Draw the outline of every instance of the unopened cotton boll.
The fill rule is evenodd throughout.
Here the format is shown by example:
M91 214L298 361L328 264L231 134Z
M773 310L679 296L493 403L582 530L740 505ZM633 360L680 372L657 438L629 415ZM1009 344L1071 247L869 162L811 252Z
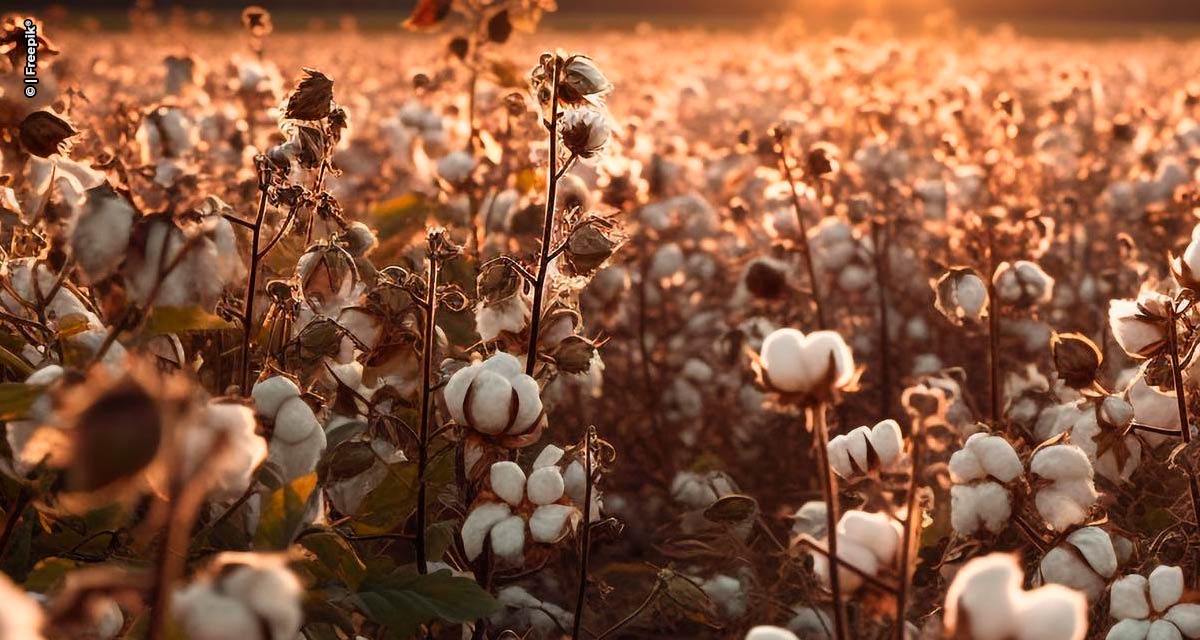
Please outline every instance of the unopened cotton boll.
M1038 511L1047 525L1056 530L1062 530L1085 521L1098 496L1093 483L1093 468L1086 454L1076 445L1058 444L1041 449L1033 457L1030 464L1031 473L1052 482L1037 492L1035 502Z
M875 470L876 465L881 470L893 470L902 459L904 442L900 427L895 420L888 419L880 422L873 427L860 426L848 434L836 436L828 443L828 454L831 466L838 475L845 478Z
M788 393L799 393L824 397L846 386L854 378L854 357L841 335L831 331L817 331L807 335L795 329L783 328L772 332L763 342L760 354L764 377L771 388Z

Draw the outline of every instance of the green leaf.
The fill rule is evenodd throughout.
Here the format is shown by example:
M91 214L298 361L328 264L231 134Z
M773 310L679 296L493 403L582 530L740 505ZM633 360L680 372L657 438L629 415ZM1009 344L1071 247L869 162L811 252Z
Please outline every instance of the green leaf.
M303 523L304 513L317 485L317 474L313 472L296 479L274 491L264 503L260 522L255 535L254 546L257 550L281 550L287 548Z
M33 385L21 383L9 382L0 384L0 421L8 421L20 419L26 416L31 406L41 394L45 387L41 385Z
M426 575L420 575L409 569L378 578L368 579L350 599L351 604L372 621L387 627L399 637L411 637L421 625L437 620L453 623L465 623L491 614L499 609L500 604L472 579L455 576L445 569Z
M147 320L145 329L148 334L154 335L178 333L193 331L207 331L228 329L235 328L232 324L198 306L181 307L175 306L155 306Z
M364 497L353 517L352 525L359 534L375 534L391 532L407 520L416 507L417 495L417 464L413 462L403 462L389 465L387 477L372 491ZM428 496L435 496L445 487L453 482L454 477L453 454L443 453L432 458L427 469Z
M298 544L310 552L316 561L307 566L319 580L326 581L335 580L356 591L366 575L367 569L355 550L343 537L331 531L320 531L303 536Z
M45 593L60 584L67 574L78 566L76 562L65 558L57 557L51 557L39 561L30 572L23 583L24 590Z

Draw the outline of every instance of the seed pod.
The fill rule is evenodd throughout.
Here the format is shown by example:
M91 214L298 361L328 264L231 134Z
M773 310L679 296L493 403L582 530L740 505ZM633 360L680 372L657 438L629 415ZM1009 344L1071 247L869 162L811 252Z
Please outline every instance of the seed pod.
M1096 380L1103 359L1099 348L1086 336L1077 333L1055 334L1051 337L1051 346L1058 376L1070 387L1076 389L1090 388Z
M625 240L608 220L594 216L586 219L574 228L568 238L565 253L565 262L572 274L585 276L593 274L611 257Z
M594 342L581 336L572 335L561 341L553 353L553 357L559 371L571 374L580 374L588 372L596 353L596 347Z

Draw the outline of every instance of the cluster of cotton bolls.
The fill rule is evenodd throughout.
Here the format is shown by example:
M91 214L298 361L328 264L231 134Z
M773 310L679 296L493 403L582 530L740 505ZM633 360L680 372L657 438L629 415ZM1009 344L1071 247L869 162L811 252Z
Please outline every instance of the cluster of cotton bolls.
M828 452L830 463L835 473L844 478L850 478L872 472L886 472L896 470L902 460L904 446L903 435L896 420L889 419L880 422L873 427L860 426L846 434L836 436L829 441Z
M1116 622L1107 633L1106 640L1130 640L1194 638L1200 637L1200 604L1181 601L1185 593L1184 573L1180 567L1161 565L1152 570L1148 578L1137 574L1127 575L1113 582L1110 588L1109 614Z
M303 619L301 605L303 587L299 579L286 567L286 558L252 553L224 552L211 561L206 574L179 588L172 595L172 613L180 629L194 640L218 640L259 637L265 632L274 638L290 638L298 635Z
M955 531L964 535L971 535L981 528L997 534L1008 526L1013 510L1013 495L1009 485L1023 475L1024 468L1012 445L1002 437L977 432L968 438L963 447L950 457L949 468L953 485L951 489L951 523Z
M276 375L255 384L251 395L254 401L256 413L271 427L268 461L278 466L286 480L297 478L314 470L326 444L326 433L312 408L302 396L299 388L293 380L281 375Z

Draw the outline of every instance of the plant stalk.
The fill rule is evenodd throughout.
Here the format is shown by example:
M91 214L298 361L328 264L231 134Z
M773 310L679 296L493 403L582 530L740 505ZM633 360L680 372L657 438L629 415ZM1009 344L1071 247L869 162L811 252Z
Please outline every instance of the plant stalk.
M551 244L556 208L556 198L558 178L558 150L557 129L559 84L563 62L557 54L555 57L551 99L551 115L549 123L549 156L547 192L544 213L542 240L539 252L539 263L531 311L530 334L527 352L526 375L533 375L537 359L537 351L545 283L550 260Z
M807 226L796 182L793 176L786 148L786 138L781 137L778 141L778 156L782 171L789 184L791 192L791 197L802 239L804 263L812 290L812 297L816 311L818 327L823 330L828 328L824 310L824 306L808 236Z
M1171 368L1177 401L1177 407L1180 425L1179 433L1183 443L1187 444L1191 442L1190 427L1186 399L1186 395L1179 358L1178 317L1176 309L1172 307L1168 325L1169 352ZM1200 527L1200 484L1197 480L1195 470L1189 466L1186 455L1181 465L1188 479L1189 495L1196 524Z
M260 202L252 231L251 250L251 257L247 281L247 286L242 319L242 327L243 331L241 353L240 389L243 396L249 396L251 391L250 386L250 371L252 357L250 351L251 338L258 269L261 257L259 250L259 243L266 210L268 192L266 185L262 184L260 188Z
M583 508L582 529L580 544L580 572L576 603L572 640L579 640L583 621L587 589L588 574L591 540L591 509L594 479L592 450L596 435L596 430L594 426L589 426L585 438L585 491Z
M426 320L422 358L422 393L420 405L421 421L418 436L418 482L416 539L415 543L418 572L425 575L428 571L426 540L427 496L427 477L429 428L432 409L431 404L432 380L432 363L435 351L436 329L437 295L439 258L431 249L429 257L429 270L427 287L426 312Z
M842 599L840 573L841 566L838 554L837 525L839 518L837 479L832 470L828 457L828 434L826 420L826 407L822 402L808 409L808 416L814 430L818 461L820 466L822 486L827 506L826 516L829 576L834 614L835 631L834 640L850 640L844 603Z

